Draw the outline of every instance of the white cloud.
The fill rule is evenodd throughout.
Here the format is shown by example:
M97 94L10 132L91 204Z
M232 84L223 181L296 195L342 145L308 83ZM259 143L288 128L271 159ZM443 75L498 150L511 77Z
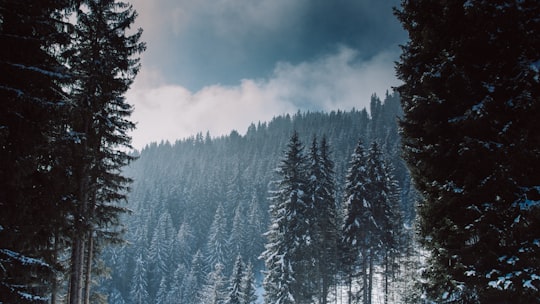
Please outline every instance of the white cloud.
M167 84L156 71L143 69L127 96L129 102L136 106L132 119L138 123L137 130L133 132L134 146L140 149L144 145L153 141L168 140L172 142L202 132L209 131L213 137L228 134L233 129L244 132L251 122L269 121L272 117L286 113L293 113L299 110L346 110L367 107L372 93L383 95L386 90L398 83L394 75L393 61L396 57L396 53L384 52L366 62L357 62L357 53L350 48L342 47L334 53L310 62L306 62L296 65L279 62L270 78L257 80L245 79L237 86L228 86L214 85L205 87L194 93L179 85Z

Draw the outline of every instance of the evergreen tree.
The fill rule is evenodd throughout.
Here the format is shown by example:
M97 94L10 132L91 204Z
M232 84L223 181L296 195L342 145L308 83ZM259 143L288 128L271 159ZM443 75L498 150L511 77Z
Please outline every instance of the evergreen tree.
M70 224L66 216L65 200L70 192L65 183L70 177L65 162L65 147L74 140L66 130L68 106L66 97L62 93L62 87L72 81L72 75L60 62L55 51L65 47L69 40L63 20L73 1L47 0L36 3L29 1L5 1L0 3L0 42L2 46L0 53L0 166L0 203L2 211L0 217L0 302L11 303L43 303L51 292L54 300L56 281L55 271L61 270L57 263L59 252L65 248L66 229Z
M226 263L229 258L229 247L227 233L227 220L224 213L224 209L222 204L220 203L217 208L215 213L213 222L211 226L208 234L208 238L206 248L206 261L208 266L212 269L218 264L220 264L225 267Z
M224 304L227 295L226 282L225 278L223 274L224 266L223 264L218 263L214 265L214 270L208 274L205 285L204 285L199 294L199 303L203 304Z
M196 303L198 299L198 292L203 286L205 277L204 276L204 270L203 257L201 251L197 251L194 256L192 261L190 270L184 281L182 294L184 303Z
M540 167L540 135L534 122L540 113L539 59L540 55L540 2L532 0L518 1L466 1L457 2L405 1L396 13L411 39L405 46L397 67L398 75L405 83L397 89L401 95L404 114L402 121L404 155L416 185L423 198L419 207L422 242L430 252L429 265L425 273L427 294L437 302L449 301L473 303L531 303L540 301L540 249L537 232L540 226L540 177L537 173Z
M256 302L257 298L256 292L255 281L253 266L251 263L248 263L243 273L242 284L242 291L240 303L243 304L251 304Z
M144 304L148 303L149 297L148 291L147 272L145 261L142 254L139 254L135 262L135 266L131 283L130 294L131 302L135 304Z
M352 155L346 179L344 207L345 209L345 217L341 241L344 269L347 281L349 304L356 296L352 294L352 286L354 278L358 275L357 270L358 268L362 279L362 297L366 303L368 296L368 251L370 244L369 238L371 235L370 226L371 210L367 195L368 191L367 158L362 142L359 141Z
M230 249L230 256L236 256L238 255L245 256L247 244L246 236L247 238L246 217L244 214L244 204L241 200L234 211L234 215L230 235L228 242Z
M243 296L244 290L242 285L244 276L244 265L241 256L238 256L235 262L229 283L229 291L225 303L228 304L241 304Z
M271 218L270 230L265 234L268 239L261 257L265 260L266 268L264 283L266 303L302 303L311 302L311 296L312 290L308 290L310 281L308 267L310 255L307 251L312 241L309 234L309 227L310 219L306 218L306 213L310 202L307 196L306 158L303 153L303 147L296 132L294 132L287 146L285 156L277 170L281 178L277 183L277 189L270 208Z
M319 303L326 303L330 287L334 282L337 265L336 257L337 253L337 240L338 236L336 204L335 203L335 183L334 179L333 162L330 158L330 148L324 136L319 147L316 138L314 138L310 149L309 158L310 162L309 171L308 195L310 195L311 199L312 216L310 216L312 224L313 235L314 235L312 248L314 263L312 278L315 282L315 286Z
M130 139L127 132L133 129L135 125L128 119L133 107L126 102L124 95L129 88L139 69L138 58L133 57L144 50L144 44L139 42L142 30L130 35L126 33L134 21L137 15L129 4L112 0L89 0L79 7L72 45L64 54L67 63L75 77L68 89L72 103L70 131L80 139L72 144L70 148L72 160L71 166L74 188L71 213L74 219L71 244L70 303L81 303L83 288L85 292L85 302L89 301L90 278L92 259L97 244L117 241L120 233L120 215L127 210L117 204L125 200L130 179L122 175L121 169L135 158L127 154L124 148L130 148Z

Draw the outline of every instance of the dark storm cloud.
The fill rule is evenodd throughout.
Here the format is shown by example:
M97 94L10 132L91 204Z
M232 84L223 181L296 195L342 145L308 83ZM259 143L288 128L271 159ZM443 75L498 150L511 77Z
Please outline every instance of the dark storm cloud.
M326 54L334 52L343 45L358 51L358 60L368 60L382 51L394 48L405 40L405 34L392 13L392 7L398 5L398 1L382 0L296 0L292 1L274 0L212 0L182 1L162 0L152 2L161 3L161 7L166 7L167 11L158 11L159 4L155 4L156 11L145 37L150 40L146 63L161 69L167 79L185 86L193 90L199 89L206 85L217 83L227 85L236 85L242 79L251 79L265 77L274 70L276 62L288 62L294 64L315 59ZM136 7L140 4L140 14L149 13L141 10L148 5L139 0ZM152 41L160 42L153 45Z
M136 107L133 116L139 127L133 133L133 144L139 148L152 141L173 140L208 131L215 136L229 134L233 128L241 132L253 121L267 121L277 115L303 110L324 111L369 108L370 96L374 93L382 95L393 86L399 85L393 66L400 53L399 44L405 42L406 37L392 13L392 6L398 4L396 0L156 0L131 0L139 14L138 25L144 28L143 38L149 49L143 54L142 69L126 98Z

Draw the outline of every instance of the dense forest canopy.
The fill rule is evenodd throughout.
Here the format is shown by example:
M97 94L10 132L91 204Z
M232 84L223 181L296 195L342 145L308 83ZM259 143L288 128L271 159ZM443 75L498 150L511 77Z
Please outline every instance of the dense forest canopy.
M269 228L269 199L275 186L273 182L278 179L276 171L290 137L296 130L300 140L308 146L314 137L327 139L335 166L336 186L335 198L341 215L345 180L350 158L359 140L368 143L375 141L379 143L386 159L393 165L395 175L400 187L400 210L405 216L406 226L411 226L414 218L413 197L406 168L400 157L400 142L397 130L397 120L401 114L398 94L387 94L382 102L376 95L372 97L369 113L366 109L346 111L297 113L275 117L272 121L255 123L249 126L244 136L233 130L230 135L217 138L202 133L173 143L165 142L149 144L138 155L139 159L127 168L126 173L135 180L129 199L133 214L125 218L128 228L127 239L132 245L108 250L104 259L112 269L112 279L103 283L102 288L127 301L133 297L135 291L130 289L139 274L133 271L145 266L146 292L151 300L164 288L169 293L179 288L176 284L186 284L179 280L174 281L173 276L181 271L186 279L196 255L201 255L204 277L213 270L213 266L217 261L224 265L223 273L228 277L239 254L244 262L253 264L255 275L260 283L264 262L258 258L263 251L266 240L263 235ZM160 287L160 282L164 277L167 284ZM203 279L197 289L201 289L204 283ZM186 297L183 303L190 303ZM164 270L157 264L164 265Z

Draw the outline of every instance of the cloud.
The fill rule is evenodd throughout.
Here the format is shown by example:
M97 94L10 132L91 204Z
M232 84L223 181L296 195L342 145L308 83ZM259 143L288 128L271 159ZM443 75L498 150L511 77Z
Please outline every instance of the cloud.
M244 79L236 86L212 85L193 92L182 86L166 83L159 73L150 69L143 70L126 96L128 101L136 106L132 119L138 123L138 128L133 134L134 146L140 149L144 145L153 141L168 140L172 142L198 133L209 131L212 136L227 135L234 129L243 134L251 122L268 121L278 115L295 112L299 109L304 110L322 110L327 111L340 109L363 108L368 106L371 94L383 95L385 91L398 84L394 74L393 61L398 55L393 51L382 52L367 61L361 61L358 51L342 46L333 52L313 60L295 64L284 62L278 63L270 77L258 79Z
M277 61L295 64L314 60L341 45L347 45L359 51L358 55L367 60L384 50L404 42L406 35L392 13L392 6L399 5L399 0L380 1L376 0L338 1L314 0L131 0L140 17L135 22L144 29L143 40L147 42L148 48L144 55L144 66L159 69L168 80L197 91L210 84L239 85L241 79L251 79L265 77L272 72Z

